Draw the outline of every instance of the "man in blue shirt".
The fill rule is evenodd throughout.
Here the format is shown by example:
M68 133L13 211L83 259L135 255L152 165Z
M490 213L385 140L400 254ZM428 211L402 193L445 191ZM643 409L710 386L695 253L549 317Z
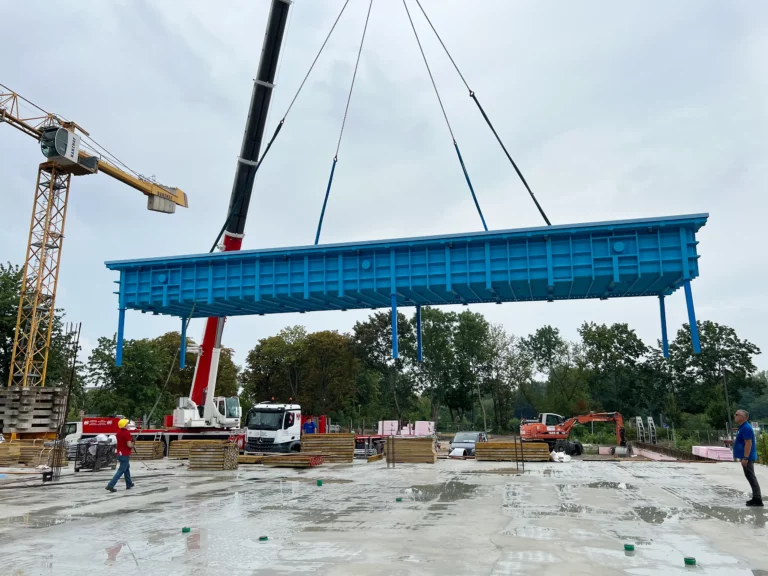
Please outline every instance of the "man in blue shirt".
M311 419L309 419L304 423L303 428L303 432L306 434L314 434L316 429L315 422Z
M760 487L756 478L754 469L754 465L757 458L756 439L753 428L748 421L749 415L747 411L743 410L737 410L735 414L734 418L739 427L738 433L734 442L733 453L734 459L740 462L743 468L745 476L752 489L752 499L746 502L746 506L763 506Z

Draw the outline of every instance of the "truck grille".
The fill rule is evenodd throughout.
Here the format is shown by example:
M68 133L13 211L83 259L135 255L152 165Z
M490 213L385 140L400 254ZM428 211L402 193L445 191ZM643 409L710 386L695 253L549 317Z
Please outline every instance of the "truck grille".
M259 437L257 438L249 438L247 441L247 450L252 452L267 451L271 450L273 446L274 442L274 438L267 438Z

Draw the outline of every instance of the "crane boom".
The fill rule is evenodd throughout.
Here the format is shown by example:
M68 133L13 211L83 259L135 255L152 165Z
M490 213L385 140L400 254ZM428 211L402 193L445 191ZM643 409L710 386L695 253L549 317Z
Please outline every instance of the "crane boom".
M46 130L52 127L58 127L76 129L88 137L89 133L76 124L64 120L55 114L47 112L0 83L0 123L4 122L24 133L40 141ZM85 160L95 157L96 161L95 172L102 172L115 179L141 192L150 198L154 197L166 200L177 206L188 208L188 199L186 194L178 188L165 186L152 181L132 174L120 168L102 157L93 156L81 150L79 154L79 160ZM34 107L35 115L27 117L22 116L21 112L20 101L25 103L25 107ZM85 173L95 173L92 170Z
M235 251L240 250L265 127L285 29L292 0L272 0L257 76L255 80L240 153L238 160L224 230L223 251ZM212 317L207 319L189 397L197 405L208 405L214 394L225 317Z

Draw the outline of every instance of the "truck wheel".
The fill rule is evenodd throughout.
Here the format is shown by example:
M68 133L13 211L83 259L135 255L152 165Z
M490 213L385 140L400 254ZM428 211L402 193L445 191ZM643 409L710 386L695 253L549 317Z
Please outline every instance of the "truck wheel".
M569 453L568 446L568 442L563 440L560 440L556 441L553 449L556 453L560 452L564 452Z
M578 442L572 443L570 456L579 456L583 454L583 446Z
M292 452L300 452L300 448L301 448L299 443L296 443L291 445L289 451Z

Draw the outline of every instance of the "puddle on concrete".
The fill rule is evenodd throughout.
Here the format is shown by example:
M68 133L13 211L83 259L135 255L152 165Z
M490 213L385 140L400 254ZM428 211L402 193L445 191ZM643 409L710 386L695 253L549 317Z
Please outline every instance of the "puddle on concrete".
M478 486L474 484L468 484L458 481L452 480L441 484L437 484L414 486L410 489L414 500L418 502L423 502L435 500L442 502L453 502L471 497L476 493Z
M586 487L591 488L599 489L622 490L635 490L638 488L631 484L620 482L614 482L603 481L599 482L594 482L586 484Z
M695 510L713 518L730 523L754 525L755 527L764 528L768 522L768 514L765 509L755 508L735 508L720 506L713 506L697 504L693 504Z

